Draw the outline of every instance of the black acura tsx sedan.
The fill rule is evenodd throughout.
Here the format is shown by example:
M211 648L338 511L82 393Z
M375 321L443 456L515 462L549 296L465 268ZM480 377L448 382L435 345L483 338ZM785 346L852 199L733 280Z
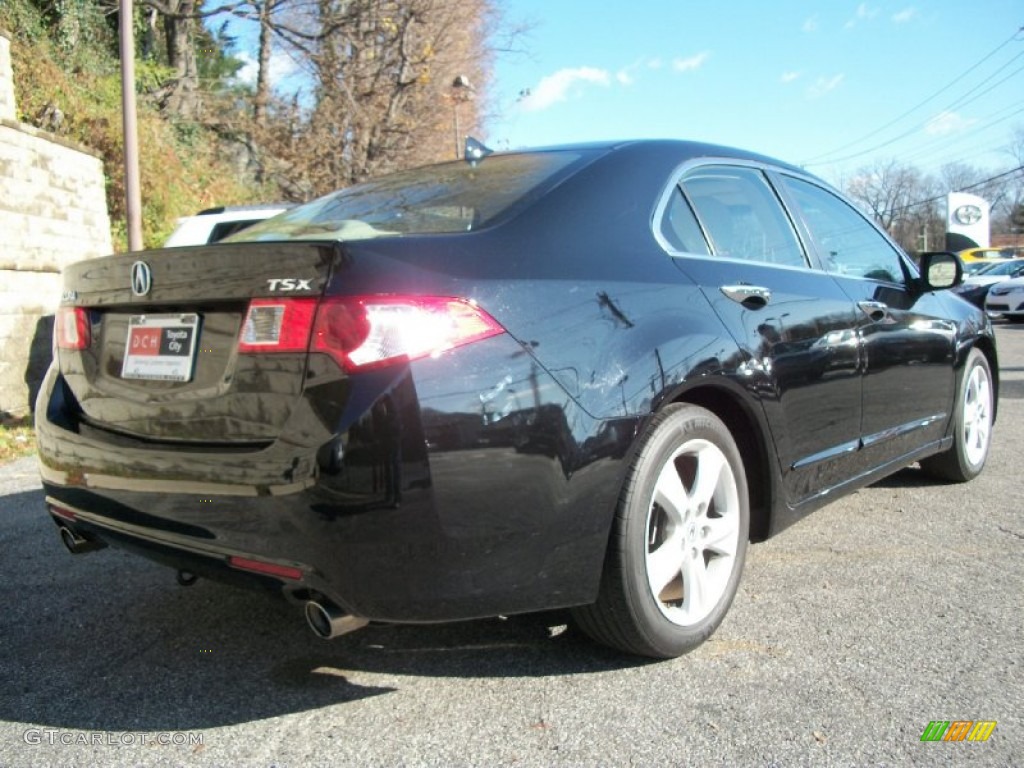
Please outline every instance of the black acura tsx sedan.
M676 657L712 635L736 594L748 544L780 531L816 507L915 462L939 480L970 481L986 464L998 393L996 340L986 314L946 290L961 282L961 265L951 253L924 254L917 265L849 201L802 169L744 151L683 141L637 141L489 154L474 143L467 159L385 176L291 209L217 245L156 250L81 261L67 268L55 333L56 356L36 404L39 452L49 514L72 553L121 546L175 568L182 584L201 576L277 590L303 607L311 628L329 638L373 621L410 623L446 621L565 608L594 639L632 654Z

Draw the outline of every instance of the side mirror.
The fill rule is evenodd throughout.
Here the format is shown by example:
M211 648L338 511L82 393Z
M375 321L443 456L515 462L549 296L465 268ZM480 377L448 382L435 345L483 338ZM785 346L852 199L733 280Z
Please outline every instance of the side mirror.
M962 283L963 277L963 265L955 254L948 252L932 252L921 255L919 264L924 290L928 291L952 288Z

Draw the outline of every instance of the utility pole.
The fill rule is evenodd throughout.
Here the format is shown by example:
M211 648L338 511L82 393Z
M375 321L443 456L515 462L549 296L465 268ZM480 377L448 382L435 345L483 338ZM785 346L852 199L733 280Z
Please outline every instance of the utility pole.
M133 17L133 0L120 0L120 16L119 20L124 146L125 185L128 246L129 251L137 251L142 249L142 220L135 83Z

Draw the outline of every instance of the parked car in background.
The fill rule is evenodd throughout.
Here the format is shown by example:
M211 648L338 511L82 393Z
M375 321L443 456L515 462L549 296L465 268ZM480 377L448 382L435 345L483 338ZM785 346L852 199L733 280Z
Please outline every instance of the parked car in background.
M967 263L977 261L1011 259L1024 257L1024 248L1013 246L1007 246L996 248L974 248L961 251L957 254L963 262Z
M1011 278L1024 275L1024 259L1012 259L985 264L979 269L965 277L962 284L951 290L980 308L984 308L986 298L991 287L996 284ZM973 262L974 265L982 262Z
M963 262L963 273L965 277L974 275L994 265L1008 263L1007 260L985 259L986 260L971 261Z
M164 244L164 247L176 247L208 244L218 242L256 223L283 212L292 206L287 203L275 203L240 206L221 206L204 210L195 215L179 219L175 230Z
M593 639L630 653L660 658L682 654L707 639L724 619L738 587L749 541L763 540L831 500L917 461L932 476L960 483L976 477L986 464L999 387L994 331L984 312L950 295L963 269L953 253L925 254L919 268L855 204L801 168L737 149L680 141L635 141L493 154L397 173L342 190L250 227L217 245L110 256L68 266L55 330L56 357L40 393L35 417L46 506L70 552L119 545L173 567L185 585L202 576L278 590L304 608L311 629L326 639L375 621L419 623L566 608Z
M1002 317L1012 322L1024 322L1024 275L1000 282L990 287L986 298L985 309L991 317Z

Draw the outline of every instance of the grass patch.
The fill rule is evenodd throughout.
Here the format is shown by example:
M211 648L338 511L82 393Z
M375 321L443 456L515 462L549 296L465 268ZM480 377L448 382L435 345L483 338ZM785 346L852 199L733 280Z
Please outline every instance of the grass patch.
M24 457L36 454L36 441L32 417L15 418L0 414L0 465Z

